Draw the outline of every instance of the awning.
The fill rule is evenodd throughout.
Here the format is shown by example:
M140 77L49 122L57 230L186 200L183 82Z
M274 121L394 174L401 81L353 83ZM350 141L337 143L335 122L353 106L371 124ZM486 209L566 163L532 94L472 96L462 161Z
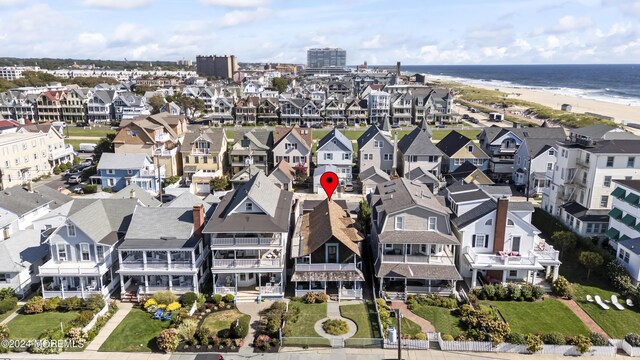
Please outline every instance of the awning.
M626 192L625 190L619 187L618 187L610 194L613 196L617 198L621 199L625 198Z
M630 239L630 237L626 235L622 235L624 236L620 237L619 241L620 239L620 241Z
M640 196L637 195L633 193L630 193L625 199L626 202L634 206L638 206L638 204L640 200Z
M622 218L621 222L630 227L634 227L636 224L636 218L633 216L629 214L627 214Z
M618 219L620 219L622 215L622 211L617 208L614 207L608 214L611 218Z
M617 229L613 228L609 228L606 232L606 235L610 238L616 240L619 238L620 233Z

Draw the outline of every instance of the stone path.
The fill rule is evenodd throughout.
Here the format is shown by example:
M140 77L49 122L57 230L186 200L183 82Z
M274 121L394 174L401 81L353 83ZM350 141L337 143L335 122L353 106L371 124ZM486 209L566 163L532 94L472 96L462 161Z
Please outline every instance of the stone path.
M406 305L403 301L392 301L391 306L392 309L400 309L402 316L412 321L421 326L422 332L425 333L431 332L435 332L435 327L427 320L415 314L408 309Z
M560 301L566 305L584 324L588 327L590 331L599 333L607 338L610 338L607 334L587 313L573 300L562 299L561 297L556 299Z
M243 346L239 349L239 354L253 354L253 348L252 346L256 331L258 327L260 319L259 313L263 310L269 308L273 303L273 301L265 301L260 303L252 302L240 302L236 304L239 311L243 313L251 316L250 324L250 328L247 336L245 337Z
M322 319L318 321L314 324L314 330L321 336L331 341L333 339L341 339L343 340L354 336L357 331L357 326L352 320L342 317L339 310L340 302L331 301L327 303L327 317ZM325 332L322 327L323 323L330 319L338 319L344 321L348 324L349 330L346 334L340 335L331 335Z
M118 302L118 311L110 318L91 343L86 347L85 351L98 351L102 345L116 328L130 312L133 306L133 303L124 303Z

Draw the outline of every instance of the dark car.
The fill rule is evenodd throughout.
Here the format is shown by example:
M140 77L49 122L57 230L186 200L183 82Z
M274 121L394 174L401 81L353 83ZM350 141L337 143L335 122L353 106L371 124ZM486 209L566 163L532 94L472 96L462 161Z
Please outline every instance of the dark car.
M391 125L391 128L394 129L399 129L400 127L400 125L396 124Z
M462 119L466 120L469 119L469 115L467 114L463 114Z
M314 124L310 126L315 129L320 129L322 128L322 124Z
M309 125L306 123L304 123L300 125L300 128L309 128Z
M346 129L346 125L342 124L340 124L335 127L338 129Z
M79 122L75 124L77 125L75 126L80 127L87 127L90 125L86 122Z

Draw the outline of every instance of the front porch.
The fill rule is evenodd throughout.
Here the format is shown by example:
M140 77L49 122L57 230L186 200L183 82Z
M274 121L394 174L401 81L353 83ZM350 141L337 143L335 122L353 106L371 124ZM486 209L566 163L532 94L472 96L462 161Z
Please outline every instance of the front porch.
M98 294L104 297L108 297L115 284L112 284L116 279L105 286L103 281L110 280L107 273L104 279L98 276L71 276L51 277L41 276L42 295L44 299L58 297L63 299L72 297L87 298L93 295Z
M384 277L379 279L381 292L382 296L388 299L406 299L407 295L410 294L415 295L433 293L444 296L448 296L454 292L456 288L456 280L445 280L423 279L401 278Z
M343 300L363 299L363 281L303 281L294 283L295 295L297 297L303 297L309 292L323 292L329 295L332 299Z
M198 292L199 290L197 275L126 275L120 274L122 285L121 290L121 300L130 300L137 299L139 302L142 297L147 295L151 295L159 291L170 291L176 294L183 294L189 292Z
M233 294L237 301L260 301L264 298L282 299L284 296L284 286L282 272L251 272L247 273L231 273L227 274L223 273L213 274L213 294Z

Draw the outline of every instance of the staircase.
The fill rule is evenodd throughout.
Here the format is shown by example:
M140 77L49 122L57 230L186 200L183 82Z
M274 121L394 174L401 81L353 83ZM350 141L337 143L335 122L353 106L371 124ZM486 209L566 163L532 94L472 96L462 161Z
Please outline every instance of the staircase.
M123 293L121 293L121 301L124 302L137 303L138 301L137 296L135 292L130 292L126 291Z
M259 292L255 290L251 291L245 291L238 291L236 297L235 296L236 302L245 302L243 303L252 302L257 302L259 294Z

